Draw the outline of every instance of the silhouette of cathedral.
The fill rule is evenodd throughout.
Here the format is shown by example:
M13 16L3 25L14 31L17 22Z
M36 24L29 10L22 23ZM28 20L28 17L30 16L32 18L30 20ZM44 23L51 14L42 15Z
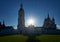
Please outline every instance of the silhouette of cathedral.
M3 25L0 21L0 30L7 29L12 29L10 28L14 29L13 28L12 26L6 26L3 20Z
M47 18L44 19L44 22L43 27L48 29L48 28L52 29L50 28L55 29L56 29L56 26L54 16L52 19L49 17L49 13L47 17Z
M6 26L4 22L4 20L2 24L0 21L0 36L2 36L10 34L15 34L15 32L13 26Z
M29 27L25 27L25 21L24 16L25 18L24 13L24 11L22 3L18 12L18 27L17 25L18 32L23 34L24 33L30 33L35 34L33 33L37 34L36 33L38 34L43 33L48 33L46 32L51 33L55 33L57 30L57 26L56 26L54 17L51 19L49 15L48 13L48 15L44 20L43 26L41 27L34 27L34 25L30 25Z
M24 13L23 5L21 3L18 13L18 21L17 30L16 30L11 26L6 26L3 20L3 23L0 22L0 35L7 34L18 34L16 33L21 34L30 34L28 35L37 34L60 34L60 30L58 29L57 28L54 17L51 19L48 13L48 16L44 19L43 26L41 27L35 27L34 25L30 25L27 27L25 27L25 21L24 16L25 18Z
M4 29L5 27L4 20L2 25L1 21L0 24L0 30Z

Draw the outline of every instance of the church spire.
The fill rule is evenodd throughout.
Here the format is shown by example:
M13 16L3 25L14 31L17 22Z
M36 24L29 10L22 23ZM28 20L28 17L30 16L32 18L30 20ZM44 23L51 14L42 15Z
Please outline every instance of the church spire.
M20 7L23 8L22 0L21 1Z
M5 24L3 19L3 29L5 26Z
M54 19L54 16L51 18Z
M0 24L1 26L1 21Z
M3 21L3 25L5 25L4 20Z
M48 19L50 19L49 12L47 18Z
M21 3L20 7L23 8L23 4Z
M53 15L52 20L54 24L55 22L54 16Z
M22 2L20 5L20 7L19 11L24 11Z
M52 20L55 21L54 16L53 14Z
M48 14L48 19L49 17L49 12Z

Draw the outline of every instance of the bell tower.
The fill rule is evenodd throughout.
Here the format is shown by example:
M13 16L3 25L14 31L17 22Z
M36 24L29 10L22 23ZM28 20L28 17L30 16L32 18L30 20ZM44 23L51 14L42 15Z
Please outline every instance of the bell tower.
M17 26L19 34L20 33L22 33L25 26L25 24L24 13L23 5L21 3L20 8L18 12L18 26Z

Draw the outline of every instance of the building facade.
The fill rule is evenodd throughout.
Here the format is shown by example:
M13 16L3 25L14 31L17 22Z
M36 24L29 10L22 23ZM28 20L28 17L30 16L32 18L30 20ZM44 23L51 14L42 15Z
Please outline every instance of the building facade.
M43 26L41 27L35 27L32 25L28 27L25 27L25 21L24 16L25 18L24 13L24 11L22 3L18 12L18 24L17 28L19 33L23 34L24 33L28 34L29 33L35 34L48 33L54 33L57 29L55 28L57 28L54 17L51 19L48 13L48 16L44 19ZM32 28L33 28L33 29L32 30Z

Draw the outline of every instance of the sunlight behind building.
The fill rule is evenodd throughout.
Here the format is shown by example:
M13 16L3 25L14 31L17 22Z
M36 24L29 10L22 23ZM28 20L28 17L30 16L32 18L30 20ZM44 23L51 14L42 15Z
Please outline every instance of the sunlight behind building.
M29 19L27 22L28 25L34 25L34 19Z

